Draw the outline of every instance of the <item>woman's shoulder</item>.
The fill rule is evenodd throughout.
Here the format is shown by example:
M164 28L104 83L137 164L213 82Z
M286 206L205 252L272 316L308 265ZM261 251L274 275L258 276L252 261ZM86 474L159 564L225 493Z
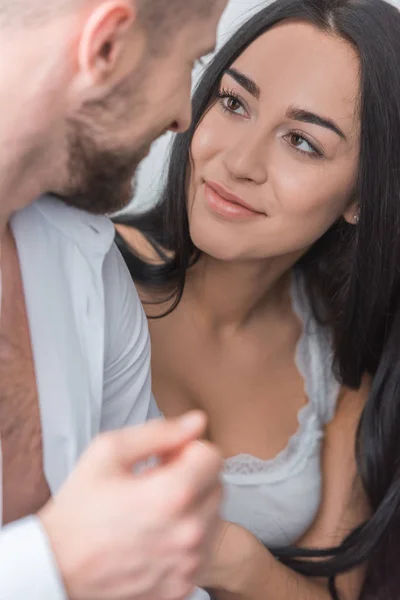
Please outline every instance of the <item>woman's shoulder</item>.
M142 232L132 226L125 224L116 223L115 226L116 232L125 247L134 253L134 254L147 263L154 264L163 264L163 258Z
M169 294L167 290L154 289L153 287L139 280L132 271L138 270L138 265L142 268L162 266L169 259L174 256L171 252L154 244L136 227L123 223L115 223L116 237L116 242L130 271L145 312L148 317L155 317L160 316L166 312L170 306Z
M367 373L362 377L359 389L352 389L342 385L339 395L337 405L336 417L338 421L342 421L353 427L357 426L371 389L371 378Z

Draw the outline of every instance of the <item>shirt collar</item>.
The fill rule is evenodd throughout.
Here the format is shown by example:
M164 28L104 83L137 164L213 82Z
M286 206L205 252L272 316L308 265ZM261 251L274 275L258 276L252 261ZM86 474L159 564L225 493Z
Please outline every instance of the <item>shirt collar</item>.
M50 195L46 195L37 200L34 204L34 208L40 212L54 228L58 229L62 234L71 239L80 247L85 254L93 252L101 254L105 256L109 251L113 242L115 234L114 226L108 217L98 215L94 215L80 209L69 206L57 197Z

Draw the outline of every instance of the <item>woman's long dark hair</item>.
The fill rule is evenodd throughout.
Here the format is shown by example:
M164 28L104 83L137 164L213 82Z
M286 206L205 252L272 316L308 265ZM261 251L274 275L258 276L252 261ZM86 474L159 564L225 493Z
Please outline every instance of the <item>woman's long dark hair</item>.
M275 554L290 567L306 575L332 577L369 560L368 573L362 597L369 600L397 600L400 596L400 569L396 563L400 558L400 61L400 15L397 9L381 0L280 0L262 9L242 27L218 53L202 77L193 98L193 123L189 131L176 137L173 147L165 190L156 208L145 214L118 220L142 231L158 251L164 248L174 250L173 258L164 258L159 265L147 264L122 244L121 249L133 277L138 282L154 288L174 290L173 309L181 298L185 283L186 272L199 256L191 240L186 207L186 184L190 169L190 147L195 130L206 110L215 100L223 73L257 37L278 23L289 19L306 21L325 31L334 33L350 43L359 54L361 86L360 98L361 136L358 180L355 194L360 206L360 220L356 228L340 220L316 243L298 265L303 271L316 316L332 328L335 340L336 368L343 385L357 389L365 372L373 376L373 383L359 426L356 445L359 472L373 511L372 517L348 536L339 548L318 552L290 549L274 550ZM316 562L307 560L307 556L325 558ZM337 598L333 583L331 589L332 597Z

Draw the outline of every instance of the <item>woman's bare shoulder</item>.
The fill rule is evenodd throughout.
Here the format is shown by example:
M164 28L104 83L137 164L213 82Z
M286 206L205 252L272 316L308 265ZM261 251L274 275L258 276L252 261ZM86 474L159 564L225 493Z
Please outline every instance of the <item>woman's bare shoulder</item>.
M153 246L139 230L131 226L124 224L115 224L115 229L130 249L138 256L147 262L154 264L162 264L162 259Z
M162 265L164 261L156 249L143 234L137 229L131 226L124 224L115 224L115 229L123 240L128 248L138 257L150 265ZM170 299L164 302L164 298L169 298L168 291L157 291L135 281L135 284L140 298L142 302L147 316L152 317L163 315L171 305ZM163 255L168 258L172 257L172 253L163 249Z
M333 423L335 427L339 422L341 427L345 427L354 432L358 425L358 423L368 397L371 386L371 379L369 375L364 375L361 381L360 387L356 390L345 387L342 387L338 400L337 413Z

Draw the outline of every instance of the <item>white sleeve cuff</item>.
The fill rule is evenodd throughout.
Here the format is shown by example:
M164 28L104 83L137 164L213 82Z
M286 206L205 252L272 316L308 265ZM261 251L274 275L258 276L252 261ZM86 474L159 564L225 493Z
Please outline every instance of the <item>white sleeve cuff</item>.
M188 600L210 600L210 596L206 591L202 589L197 587L187 599Z
M45 532L40 521L37 517L31 516L6 526L0 530L0 600L67 600L67 598L58 569Z

